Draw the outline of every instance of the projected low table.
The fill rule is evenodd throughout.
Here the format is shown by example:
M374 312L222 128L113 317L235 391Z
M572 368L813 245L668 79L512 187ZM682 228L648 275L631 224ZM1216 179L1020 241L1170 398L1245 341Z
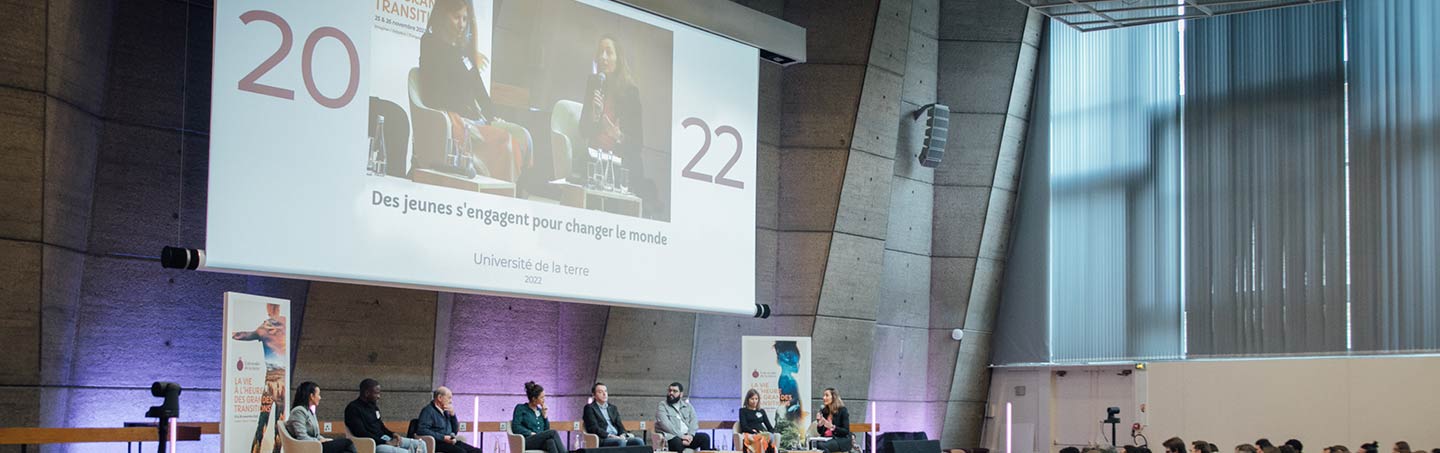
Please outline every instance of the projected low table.
M643 205L642 199L632 194L624 194L611 191L590 189L568 182L555 182L555 186L559 187L560 201L562 205L602 211L639 217L642 213Z
M420 169L413 172L413 180L416 182L470 191L488 193L512 197L515 197L515 183L485 176L477 176L469 178L428 169Z

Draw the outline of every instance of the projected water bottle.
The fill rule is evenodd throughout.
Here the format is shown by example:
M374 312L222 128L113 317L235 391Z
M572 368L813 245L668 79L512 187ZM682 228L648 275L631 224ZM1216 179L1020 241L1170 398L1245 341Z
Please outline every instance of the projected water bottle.
M386 174L387 160L387 153L384 135L384 129L385 119L383 115L377 117L375 133L371 136L367 166L367 174L378 176L382 176Z

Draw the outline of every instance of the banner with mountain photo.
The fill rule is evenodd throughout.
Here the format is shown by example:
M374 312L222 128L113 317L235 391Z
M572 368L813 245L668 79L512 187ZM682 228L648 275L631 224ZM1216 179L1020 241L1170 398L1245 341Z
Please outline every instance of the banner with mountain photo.
M288 345L291 339L288 324L291 303L287 300L228 292L224 294L223 371L221 442L223 453L279 453L281 449L278 429L282 429L289 398L290 378Z

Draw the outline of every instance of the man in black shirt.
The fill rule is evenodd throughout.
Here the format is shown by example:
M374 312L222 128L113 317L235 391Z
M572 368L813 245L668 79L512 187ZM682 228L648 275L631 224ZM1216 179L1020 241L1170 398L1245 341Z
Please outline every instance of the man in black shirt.
M357 437L369 438L375 440L377 453L426 453L426 447L424 443L416 439L404 438L386 428L381 418L379 409L377 404L381 394L380 386L377 380L366 378L360 384L360 393L358 398L347 405L344 416L344 421L351 435Z

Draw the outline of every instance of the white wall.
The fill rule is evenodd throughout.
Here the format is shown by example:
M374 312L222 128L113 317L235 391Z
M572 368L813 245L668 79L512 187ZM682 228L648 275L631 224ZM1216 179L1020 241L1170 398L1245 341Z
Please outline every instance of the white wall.
M1145 428L1153 447L1174 434L1188 441L1204 439L1228 451L1235 445L1266 437L1277 443L1296 437L1306 444L1306 451L1318 451L1325 445L1343 444L1354 450L1364 441L1379 440L1385 452L1395 440L1407 440L1413 448L1440 448L1440 357L1381 357L1377 358L1288 359L1228 361L1195 361L1152 363L1146 373L1149 427Z

